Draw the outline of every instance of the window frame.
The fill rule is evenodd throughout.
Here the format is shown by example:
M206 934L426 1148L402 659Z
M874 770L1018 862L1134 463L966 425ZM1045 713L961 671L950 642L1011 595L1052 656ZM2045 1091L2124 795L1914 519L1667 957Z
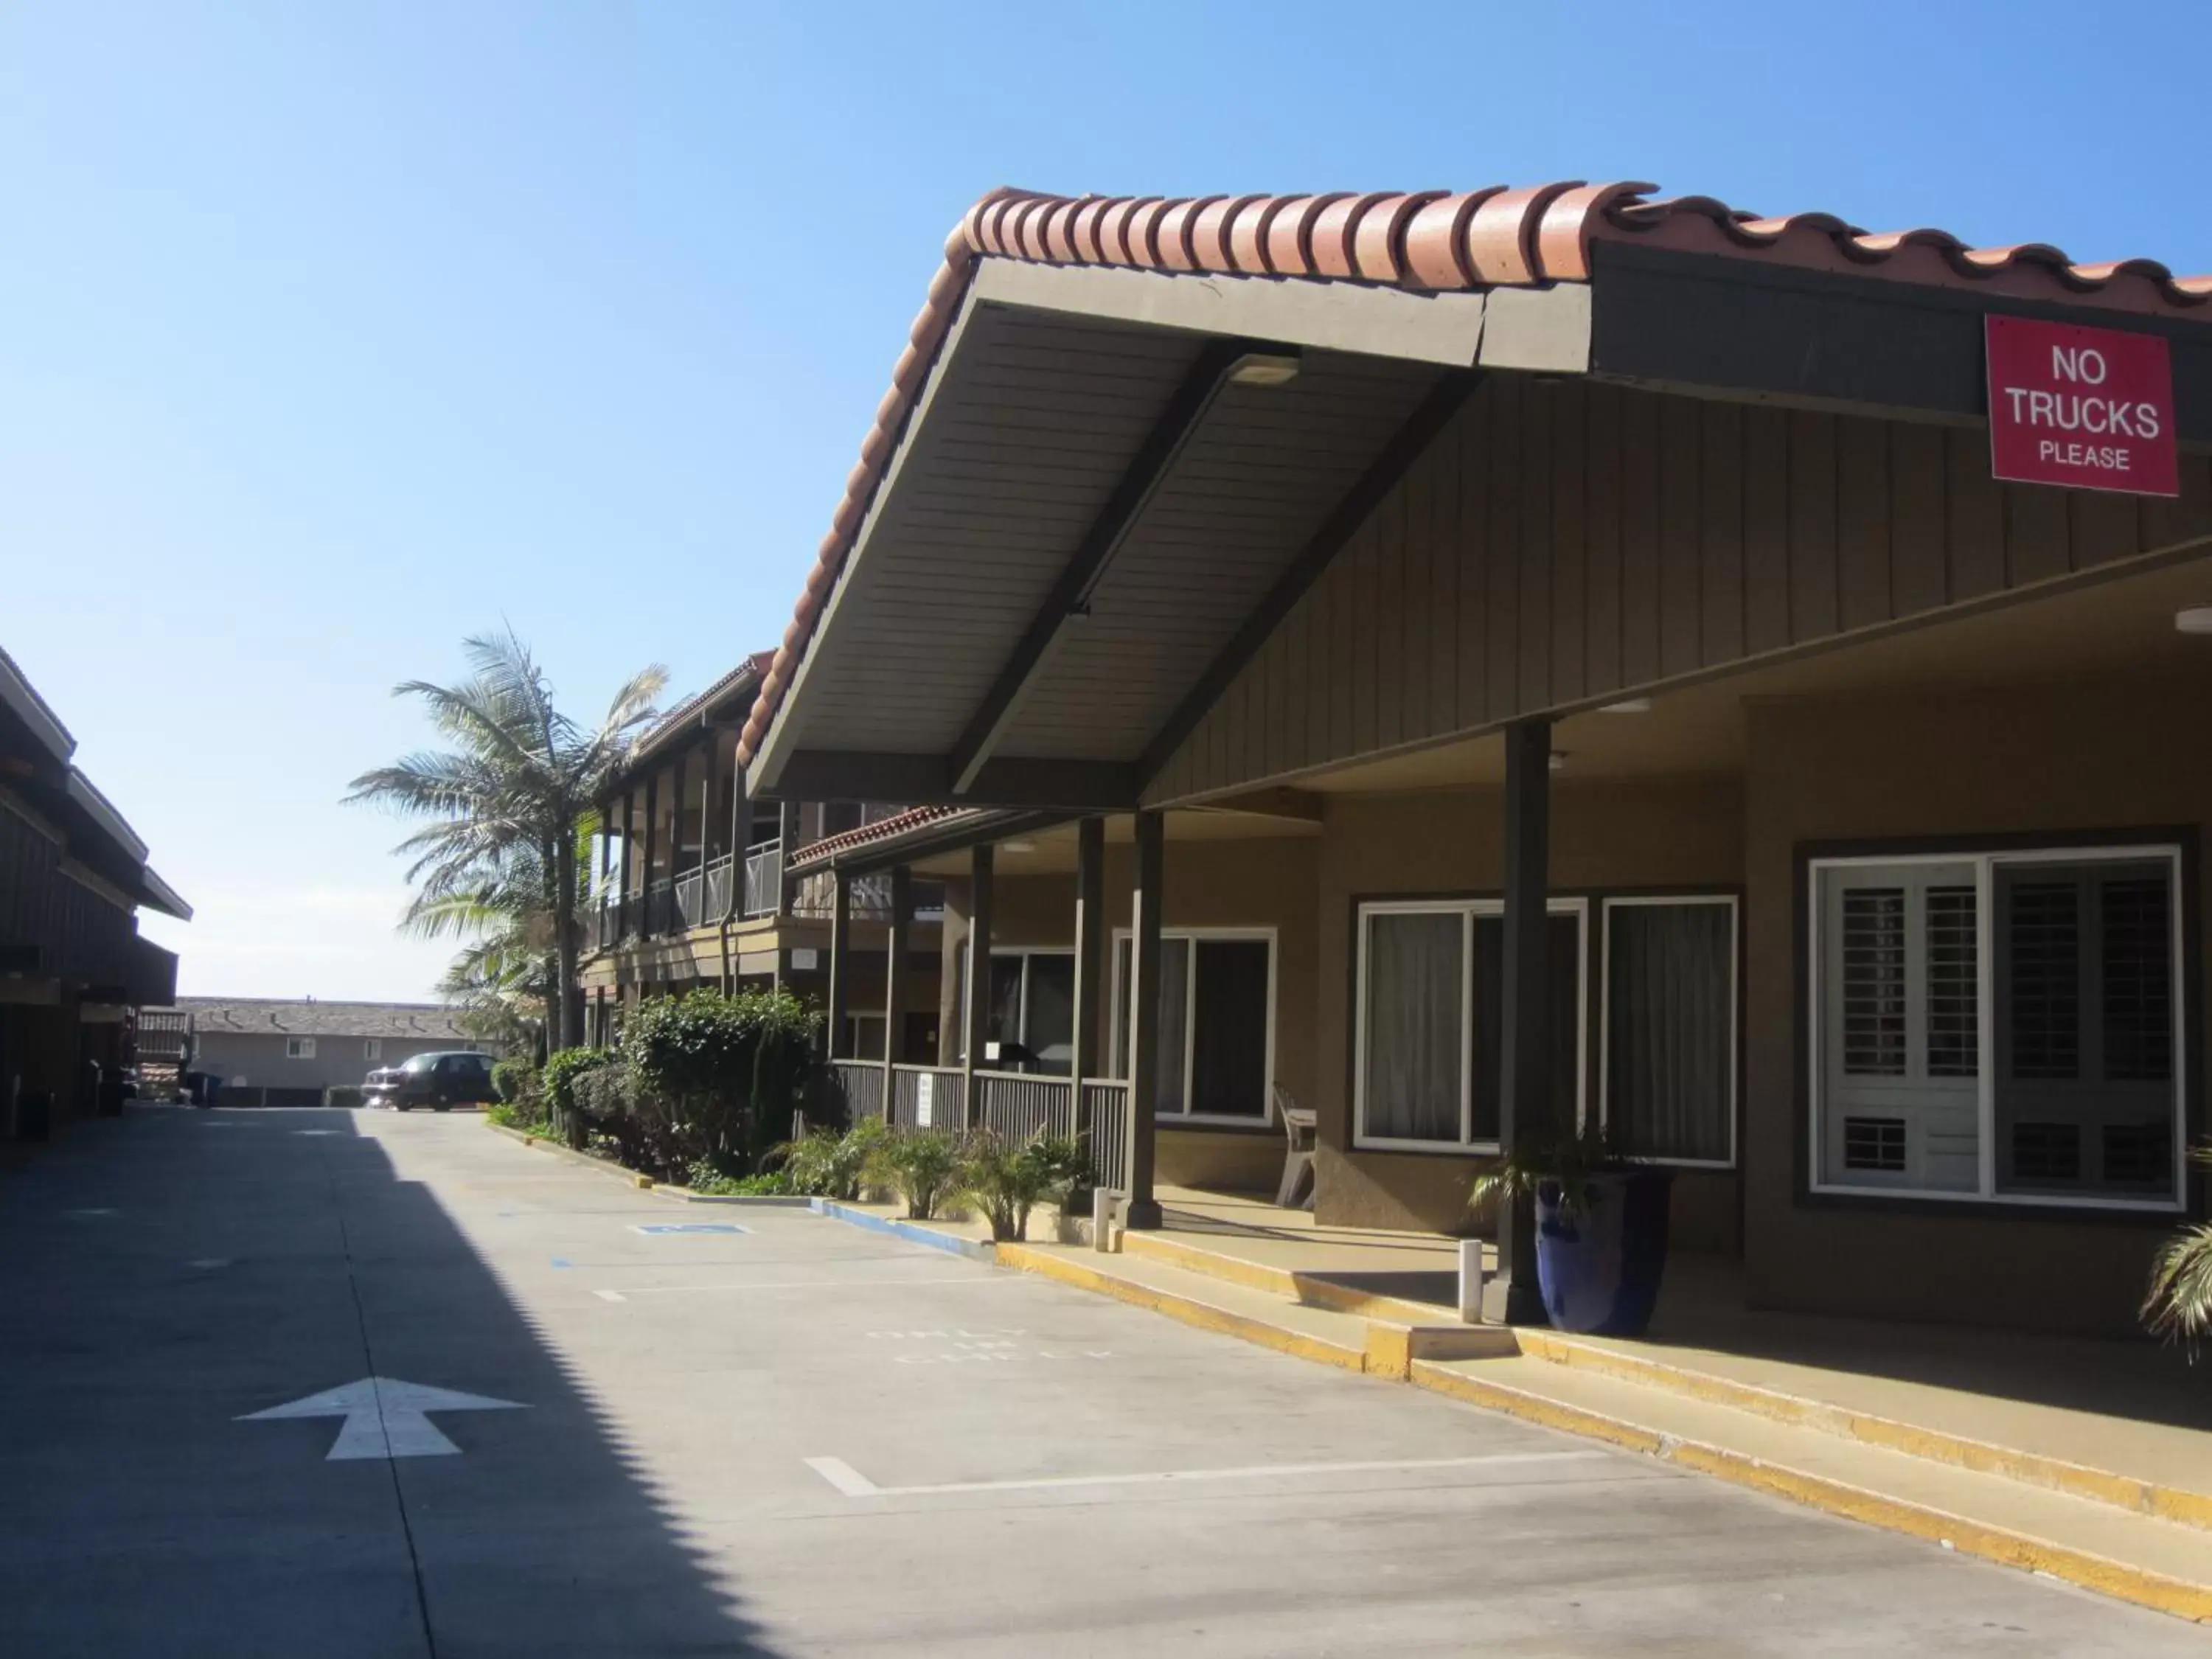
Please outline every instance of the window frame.
M1351 1149L1462 1157L1495 1157L1502 1148L1498 1139L1473 1140L1474 1078L1472 1031L1475 992L1475 921L1479 917L1504 915L1503 896L1476 896L1358 900L1354 912L1353 1022L1352 1051L1353 1110ZM1369 918L1376 915L1454 914L1461 915L1463 1008L1460 1097L1461 1139L1455 1142L1368 1134L1366 1128ZM1577 1070L1576 1114L1577 1124L1585 1121L1589 1107L1590 896L1553 893L1547 896L1547 918L1571 914L1577 921Z
M1279 1127L1274 1097L1277 1072L1277 1023L1279 965L1279 928L1272 925L1162 927L1161 940L1189 940L1193 948L1186 976L1182 1092L1185 1110L1155 1112L1155 1122L1176 1126L1263 1130ZM1196 944L1201 941L1264 942L1267 948L1267 1006L1261 1113L1258 1115L1194 1112L1188 1109L1194 1093L1197 989ZM1119 970L1120 948L1134 937L1131 928L1114 928L1108 942L1108 1049L1113 1049L1112 1034L1122 1026L1122 977ZM1133 1079L1133 1022L1130 1023L1127 1050L1119 1055L1119 1076L1110 1079L1125 1083Z
M1022 963L1016 1022L1019 1034L1015 1041L1027 1048L1030 987L1030 957L1036 956L1065 956L1073 958L1076 953L1073 945L994 945L988 952L992 961L1018 957ZM966 957L969 942L963 939L956 951L958 992L957 1045L951 1066L964 1065L967 1032L964 1002L967 987ZM1024 1079L1061 1079L1069 1073L1037 1071L1018 1073L1000 1071L979 1060L973 1069L988 1074Z
M1603 896L1598 900L1600 944L1597 1078L1597 1106L1601 1127L1610 1127L1609 1072L1611 936L1607 919L1613 907L1638 906L1725 905L1729 911L1729 1042L1728 1121L1729 1152L1725 1161L1637 1156L1636 1162L1658 1166L1733 1171L1740 1167L1743 1048L1742 910L1741 896L1733 890L1717 890Z
M373 1062L381 1061L381 1038L369 1037L363 1040L363 1060Z
M309 1036L287 1036L285 1059L289 1060L311 1060L317 1058L316 1037Z
M2185 841L2039 837L2017 842L1984 841L1892 851L1810 851L1803 856L1803 946L1796 956L1806 988L1799 1015L1803 1023L1802 1080L1807 1100L1799 1127L1805 1138L1802 1190L1815 1197L1953 1206L1973 1212L2001 1212L2008 1209L2172 1216L2188 1212L2191 1187L2188 1159L2192 1048L2196 1034L2190 966L2192 850ZM2169 878L2168 943L2172 968L2172 1187L2166 1198L2000 1191L1996 1188L1996 1087L1995 873L1998 865L2087 864L2162 860ZM1822 1133L1824 1048L1822 872L1832 869L1880 869L1945 864L1974 867L1977 911L1978 1184L1975 1192L1855 1184L1823 1179Z

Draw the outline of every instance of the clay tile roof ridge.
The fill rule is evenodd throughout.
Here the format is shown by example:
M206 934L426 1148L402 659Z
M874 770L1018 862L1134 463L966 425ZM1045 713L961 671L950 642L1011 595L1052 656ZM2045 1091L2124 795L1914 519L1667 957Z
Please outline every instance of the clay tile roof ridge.
M2096 295L2124 283L2141 285L2142 301L2122 299L2125 308L2189 312L2212 302L2212 275L2179 279L2148 258L2081 264L2045 243L1977 249L1938 229L1870 234L1833 215L1813 211L1766 218L1708 195L1656 199L1656 185L1567 181L1483 191L1165 197L1069 196L998 186L969 207L946 239L943 265L931 284L778 647L769 659L738 745L740 764L756 759L857 538L904 427L982 258L1358 283L1427 291L1589 281L1594 242L1647 240L1694 251L1874 268L1935 256L1935 266L1903 264L1893 273L1907 280L1946 281L1924 269L1978 283L2040 277L2064 292Z

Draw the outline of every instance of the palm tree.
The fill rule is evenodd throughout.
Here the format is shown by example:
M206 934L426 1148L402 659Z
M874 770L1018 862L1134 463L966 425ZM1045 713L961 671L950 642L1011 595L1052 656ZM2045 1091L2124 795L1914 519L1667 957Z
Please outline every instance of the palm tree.
M2212 1332L2212 1225L2197 1225L2185 1229L2163 1248L2154 1265L2151 1285L2142 1313L2152 1333L2193 1343ZM2207 1145L2192 1154L2197 1161L2212 1168L2212 1145Z
M580 1041L581 1001L576 981L580 880L587 866L577 851L598 829L596 802L626 758L640 731L653 720L667 672L656 665L635 674L617 691L599 726L588 731L555 708L552 688L528 649L512 632L465 641L471 677L453 687L409 680L393 695L420 698L450 749L413 753L354 779L346 801L383 805L405 816L431 819L394 849L411 860L407 878L418 888L402 925L425 934L505 935L506 967L520 948L536 951L550 971L546 1030L565 1048Z

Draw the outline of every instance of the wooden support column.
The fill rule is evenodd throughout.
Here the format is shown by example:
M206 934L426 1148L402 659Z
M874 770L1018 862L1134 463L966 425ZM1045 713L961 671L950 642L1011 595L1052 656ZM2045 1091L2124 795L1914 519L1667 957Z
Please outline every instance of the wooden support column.
M850 916L851 878L842 869L832 869L833 895L829 947L827 1020L823 1048L825 1058L832 1061L839 1058L849 1010L851 966Z
M630 938L632 927L631 891L635 883L635 797L634 789L626 788L620 799L623 827L620 855L620 883L618 891L618 939Z
M704 889L705 872L716 856L713 827L718 820L716 796L718 783L720 733L709 731L704 757L701 811L701 848L699 866L702 875L701 913L702 921L707 919Z
M890 910L885 942L884 1040L884 1076L883 1111L886 1124L894 1121L894 1067L901 1059L906 1007L904 967L908 951L912 904L911 872L908 866L899 865L890 872Z
M980 1100L975 1072L984 1061L984 1044L989 1027L990 960L994 893L994 848L988 843L972 848L966 959L963 970L963 1127L972 1127L979 1120Z
M1548 798L1552 725L1537 718L1513 725L1505 732L1504 852L1499 1096L1501 1148L1509 1152L1525 1139L1545 1137L1564 1127L1553 1123L1548 969ZM1536 1273L1534 1201L1523 1198L1497 1222L1501 1278L1506 1284L1505 1316L1510 1323L1546 1323Z
M659 773L648 774L646 782L645 818L645 843L643 850L643 876L641 884L641 936L651 937L653 932L651 895L654 879L654 869L658 849L658 809Z
M1084 1093L1086 1081L1109 1069L1099 1065L1103 1048L1100 1030L1109 1000L1105 975L1107 921L1103 902L1104 847L1103 818L1093 816L1083 818L1078 823L1071 1076L1073 1130L1079 1138L1087 1138L1093 1130Z
M751 836L753 805L748 794L748 779L745 769L733 764L730 787L730 847L732 858L732 869L726 917L744 917L747 900L746 876Z
M1133 1042L1130 1064L1126 1224L1133 1229L1158 1229L1164 1219L1154 1194L1156 1122L1159 1070L1159 1001L1163 884L1164 859L1164 817L1155 810L1135 813L1135 878L1133 896L1130 1001Z
M781 918L793 914L796 882L788 873L797 854L800 827L800 809L798 802L784 801L779 806L780 871L781 876L775 914Z

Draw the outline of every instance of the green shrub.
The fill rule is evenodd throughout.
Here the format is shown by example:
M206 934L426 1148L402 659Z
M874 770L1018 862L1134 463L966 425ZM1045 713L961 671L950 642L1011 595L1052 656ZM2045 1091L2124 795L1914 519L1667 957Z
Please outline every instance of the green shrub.
M1081 1141L1074 1137L1039 1135L1018 1144L984 1131L969 1138L957 1182L957 1192L975 1204L990 1223L994 1241L1024 1242L1029 1217L1036 1203L1063 1194L1091 1179L1090 1161Z
M538 1074L539 1092L544 1116L558 1137L573 1149L582 1150L589 1141L592 1125L574 1091L578 1080L610 1064L615 1057L611 1050L601 1048L579 1047L556 1051L549 1055Z
M817 1020L814 1013L788 992L748 993L731 997L704 988L682 997L646 1002L624 1029L621 1053L635 1082L630 1109L647 1118L647 1136L695 1157L728 1153L754 1164L793 1134L793 1113L801 1104L813 1073Z
M880 1119L870 1118L846 1131L823 1128L774 1149L793 1192L847 1201L858 1198L868 1176L871 1158L889 1133Z
M714 1196L792 1195L796 1191L787 1171L779 1170L748 1175L733 1175L718 1169L710 1160L701 1160L692 1164L684 1184L694 1194Z
M326 1108L359 1109L363 1103L363 1089L359 1085L330 1085L325 1090L323 1103Z
M488 1121L501 1127L544 1138L551 1138L551 1126L532 1114L530 1109L514 1103L500 1102L485 1108L484 1116Z
M526 1059L510 1058L496 1061L492 1069L493 1086L500 1102L512 1104L529 1103L538 1091L538 1068Z
M866 1155L866 1178L872 1183L891 1188L906 1201L908 1219L933 1219L941 1201L954 1190L963 1165L964 1146L960 1136L934 1129L900 1129L878 1133Z

